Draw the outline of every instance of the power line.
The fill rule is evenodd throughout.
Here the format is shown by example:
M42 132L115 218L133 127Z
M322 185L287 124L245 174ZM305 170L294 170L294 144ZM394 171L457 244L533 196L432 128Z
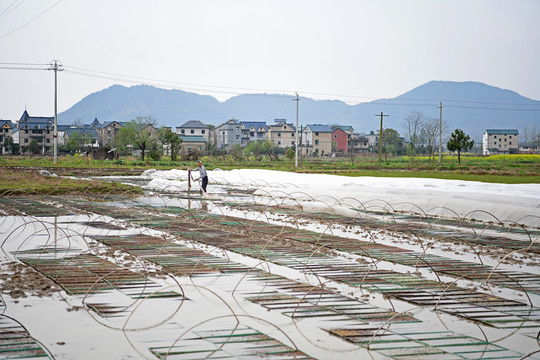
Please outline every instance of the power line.
M13 9L9 10L18 0L16 0L8 6L0 15L0 19L1 19L6 16L12 12L26 1L24 0L23 0L16 6Z
M12 63L6 62L7 63L1 62L0 61L0 65L13 65L30 66L47 66L50 64L38 63L24 63L16 62Z
M465 106L447 105L446 105L445 106L445 107L452 108L473 109L486 110L507 111L524 111L526 112L531 111L533 112L540 111L540 108L536 109L529 109L509 108L505 108L485 107Z
M176 86L181 85L180 89L186 88L184 86L189 86L191 90L200 90L230 94L243 94L247 91L251 92L255 91L264 92L271 92L285 94L294 94L297 92L292 90L278 89L247 88L243 87L235 87L216 85L211 85L196 83L188 83L166 80L128 75L116 73L100 71L72 66L65 66L67 72L81 75L113 80L117 80L140 84L140 81L151 82L155 84L168 84ZM376 97L366 97L353 95L326 93L307 91L302 91L303 93L313 95L330 96L338 98L367 99L371 99L376 100L381 99ZM231 91L219 91L215 89L227 89ZM87 73L97 74L99 75L92 75ZM434 104L429 104L427 106L431 106Z
M166 82L152 81L143 81L135 79L124 78L120 76L113 76L92 74L66 69L65 72L68 73L73 74L102 79L119 81L124 82L135 84L148 85L165 86L176 89L191 91L206 91L214 93L222 93L227 94L242 95L246 92L231 91L217 90L214 89L196 88L191 87L174 85L174 83L165 81Z
M47 70L47 68L43 67L38 67L40 68L34 67L27 67L9 66L0 66L0 69L5 70Z
M287 90L235 87L215 85L210 85L195 83L189 83L166 80L114 73L110 72L106 72L71 66L64 66L67 73L69 73L86 76L110 80L114 80L138 84L143 84L164 85L184 90L201 91L206 91L218 93L241 95L247 91L252 92L256 91L269 92L276 92L286 94L296 93L295 91ZM377 102L372 105L388 105L392 106L411 105L431 107L434 103L424 104L396 103ZM355 98L378 99L374 97L363 97L352 95L341 95L306 91L305 94L328 95ZM409 101L425 101L431 99L409 99ZM272 94L254 94L264 96L272 96ZM372 103L363 103L367 105ZM227 91L221 90L222 89L227 89Z
M183 90L194 91L204 91L236 95L243 95L246 91L253 92L257 91L268 92L277 92L283 94L295 94L296 91L280 89L273 89L251 88L201 84L199 83L189 83L166 80L106 72L77 67L65 66L66 72L81 75L111 80L115 80L138 84L142 84L150 82L153 85L163 86L163 85ZM523 105L518 103L512 104L502 103L491 103L462 100L434 99L422 99L402 98L398 100L404 102L396 102L396 99L391 102L380 101L361 104L393 106L414 106L431 107L437 104L440 100L458 102L470 103L504 105ZM301 91L306 94L338 97L346 97L356 99L371 99L380 100L380 98L341 94L337 94ZM410 103L417 101L433 101L433 103ZM272 94L254 94L264 96L272 96ZM461 106L451 105L447 106L459 108ZM523 104L528 106L536 106L533 104ZM530 111L540 111L540 109L534 109Z
M12 7L18 0L14 0L4 11L1 12L3 13L0 13L0 17L2 15Z
M539 106L536 104L514 103L506 103L494 102L474 101L462 100L444 99L445 101L456 102L466 103L481 104L503 105L511 105L530 106Z
M363 105L374 105L381 106L379 105L390 106L408 106L415 105L413 106L431 107L435 105L432 103L417 104L415 103L407 103L403 102L399 103L376 102L373 102L369 103L363 103Z
M65 66L67 73L86 76L103 79L119 81L137 84L144 84L158 86L165 86L186 91L203 91L214 93L218 93L234 95L244 95L248 91L269 91L280 92L283 94L289 94L293 91L285 90L275 90L251 88L231 87L214 85L210 85L186 83L132 76L91 70ZM391 102L379 101L375 102L361 103L362 105L391 106L405 106L428 107L432 107L437 105L437 103L417 103L413 101L427 100L429 99L401 99L408 102ZM536 109L523 109L501 108L480 107L451 105L446 105L446 107L453 108L483 109L486 110L506 110L529 111L540 111L540 108ZM253 95L269 97L280 95L266 94L251 94ZM68 69L80 69L88 72L75 71ZM319 94L321 93L306 92L306 94Z
M0 66L0 69L11 70L46 70L46 68L35 68L25 67L27 68L21 67L16 67Z
M264 92L264 94L256 93L250 95L270 97L276 97L286 94L297 94L294 91L286 90L252 88L211 85L196 83L189 83L122 74L110 72L106 72L83 68L70 66L64 66L65 72L77 75L136 84L142 84L165 87L187 91L200 92L219 93L231 95L244 95L248 92ZM436 106L439 101L449 101L457 103L478 104L507 105L511 106L518 105L520 108L470 106L462 105L445 105L449 108L475 109L482 110L505 111L531 111L535 112L540 111L540 108L530 108L531 106L539 106L534 104L506 103L486 102L465 100L447 99L439 99L436 104L434 99L417 99L401 98L396 100L388 99L371 102L359 103L363 105L390 106L398 106L431 107ZM7 62L3 63L0 62L0 69L13 70L47 70L41 66L49 66L49 64L15 62L11 63ZM328 95L355 98L376 99L373 97L363 97L351 95L341 95L325 93L311 92L307 91L305 94ZM266 92L276 92L280 94L270 94ZM425 101L422 103L417 103L417 101ZM528 108L521 108L522 106L530 107Z
M292 91L279 90L275 89L260 89L252 88L232 87L216 85L209 85L194 83L188 83L180 82L158 79L127 75L115 73L99 71L94 70L75 67L65 66L66 69L72 69L94 73L117 77L148 81L171 84L180 85L194 86L199 87L204 87L235 90L254 91L261 91L284 92L288 92L292 93Z
M36 16L27 22L11 31L1 36L0 35L0 39L10 35L11 34L15 32L29 24L47 12L63 0L58 0L58 1L48 8L41 13Z

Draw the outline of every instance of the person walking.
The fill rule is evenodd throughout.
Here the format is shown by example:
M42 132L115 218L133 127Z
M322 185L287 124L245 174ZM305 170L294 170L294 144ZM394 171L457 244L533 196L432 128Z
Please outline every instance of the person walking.
M202 182L201 187L205 195L208 182L208 178L206 168L203 166L201 160L197 161L197 168L191 171L193 172L198 171L200 175L198 179L193 179L196 180L200 179Z

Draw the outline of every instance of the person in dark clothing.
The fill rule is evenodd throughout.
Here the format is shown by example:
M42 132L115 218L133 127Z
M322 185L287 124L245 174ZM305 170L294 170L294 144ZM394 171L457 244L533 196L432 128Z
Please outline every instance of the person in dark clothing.
M207 172L201 161L197 161L197 169L192 170L192 172L198 171L200 173L200 177L198 179L201 179L202 182L201 187L205 194L206 192L207 185L208 183L208 179ZM193 179L196 180L198 180L197 179Z

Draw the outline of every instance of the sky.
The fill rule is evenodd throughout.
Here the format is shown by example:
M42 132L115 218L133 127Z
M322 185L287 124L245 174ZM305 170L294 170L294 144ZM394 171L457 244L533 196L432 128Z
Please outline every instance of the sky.
M211 95L222 101L239 94L252 93L281 93L321 99L338 99L351 104L398 96L431 80L476 81L515 91L528 98L540 100L540 1L534 0L406 0L257 0L150 1L146 0L0 0L0 119L17 121L25 109L33 116L54 116L54 71L45 71L53 60L58 60L65 70L58 73L58 113L65 111L86 96L115 84L127 85L147 84Z

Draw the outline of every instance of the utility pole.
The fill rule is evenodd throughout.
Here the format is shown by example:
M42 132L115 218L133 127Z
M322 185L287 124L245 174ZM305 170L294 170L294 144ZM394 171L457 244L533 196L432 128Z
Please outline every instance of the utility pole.
M383 127L383 117L386 116L390 116L388 115L384 115L382 111L380 114L380 124L379 143L379 167L381 167L382 155L382 145ZM379 116L378 114L374 116Z
M302 151L303 135L303 125L300 126L299 141L299 159L301 165L303 157Z
M439 105L440 113L440 118L439 145L439 167L441 167L442 163L442 110L443 108L442 101L440 101L440 107Z
M299 140L298 127L298 120L299 102L299 98L298 93L296 93L296 97L292 99L294 100L292 101L296 101L296 122L295 141L295 168L299 167L298 166L298 149L299 143L298 145Z
M54 164L57 164L58 160L57 159L58 137L57 114L57 72L64 70L62 65L60 64L58 60L53 60L50 65L49 70L54 70L54 81L55 85L54 94L54 128L53 132L54 156Z

